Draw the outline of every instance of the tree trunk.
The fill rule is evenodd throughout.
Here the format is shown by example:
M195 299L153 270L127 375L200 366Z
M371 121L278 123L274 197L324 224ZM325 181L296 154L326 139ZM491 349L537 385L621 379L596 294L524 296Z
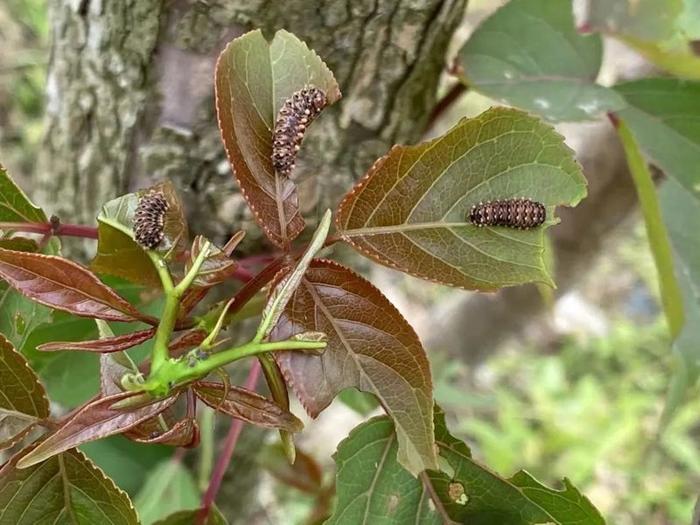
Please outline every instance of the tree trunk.
M102 202L166 177L174 181L186 197L193 230L219 241L250 221L250 215L233 181L214 118L213 77L216 56L229 40L257 26L269 34L282 27L296 34L321 56L335 74L345 97L311 128L298 163L302 211L313 218L318 210L330 207L371 164L395 143L417 141L435 100L435 93L450 37L461 20L466 0L420 0L288 1L239 0L233 1L85 0L78 1L52 0L53 48L48 79L48 132L42 167L36 178L39 200L63 219L92 223ZM259 240L257 227L250 227L248 243Z
M467 0L282 0L169 0L51 0L52 49L47 86L47 139L35 180L36 199L60 219L93 224L100 207L107 200L169 177L181 191L189 213L191 230L221 243L238 228L247 230L248 250L261 245L261 235L234 183L214 119L213 78L216 57L229 40L253 28L261 28L269 35L281 27L294 33L320 55L335 74L344 96L311 128L298 162L302 211L313 219L319 210L334 206L357 178L393 144L417 142L435 101L436 89L451 36L461 20ZM255 507L247 490L256 484L233 474L218 501L233 523L244 523Z

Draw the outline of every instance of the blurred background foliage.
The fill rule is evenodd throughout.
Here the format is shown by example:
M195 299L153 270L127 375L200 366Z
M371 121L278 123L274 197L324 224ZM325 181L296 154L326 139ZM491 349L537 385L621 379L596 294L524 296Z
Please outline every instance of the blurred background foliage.
M473 369L433 349L431 357L436 386L436 398L448 414L453 432L470 443L476 456L505 476L523 467L550 485L567 475L615 525L640 524L659 525L689 523L700 481L700 398L696 387L664 433L658 435L659 424L673 363L666 326L658 305L656 276L640 216L622 228L587 279L554 303L549 313L521 339L508 341L503 349ZM49 24L45 0L4 0L0 5L0 156L21 185L31 171L42 137ZM153 506L158 501L193 506L197 473L182 469L167 449L139 446L119 437L85 446L87 452L123 487L131 492L147 523L174 509ZM269 490L268 520L283 516L286 521L303 523L318 500L291 488ZM395 280L417 310L427 311L449 291L402 276ZM452 112L471 115L489 104L481 96L469 94ZM363 398L347 392L342 401L364 412L371 408ZM326 466L332 465L329 456L306 450ZM58 388L66 385L60 374L64 367L55 364ZM162 489L153 499L145 496L155 485Z

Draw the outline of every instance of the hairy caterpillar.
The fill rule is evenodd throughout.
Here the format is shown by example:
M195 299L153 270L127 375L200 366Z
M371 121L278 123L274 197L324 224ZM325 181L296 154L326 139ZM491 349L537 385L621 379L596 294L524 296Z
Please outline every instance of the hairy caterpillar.
M312 86L308 86L292 94L284 103L279 112L275 125L272 144L272 161L275 171L282 176L289 177L294 169L296 156L307 128L310 124L320 113L328 103L327 97L324 91Z
M469 215L469 219L471 223L479 227L490 226L503 226L512 228L529 229L539 226L544 223L546 216L545 206L541 203L524 198L516 198L514 199L490 201L472 206Z
M136 242L143 247L149 249L155 248L162 240L164 236L164 228L165 214L169 206L163 194L159 192L150 192L140 197L134 216L134 230Z

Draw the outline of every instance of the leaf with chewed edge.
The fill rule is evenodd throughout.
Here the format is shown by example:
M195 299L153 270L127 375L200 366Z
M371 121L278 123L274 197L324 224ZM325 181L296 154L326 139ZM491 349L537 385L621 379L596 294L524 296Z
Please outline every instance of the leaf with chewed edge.
M541 484L526 472L520 471L509 479L503 478L474 460L466 444L450 435L446 427L443 413L437 408L435 414L436 440L441 456L451 470L450 475L437 471L428 471L416 480L395 461L397 443L392 422L384 416L372 419L356 427L345 440L340 443L336 455L338 504L327 525L354 524L389 525L396 523L413 523L423 525L453 524L462 523L472 525L605 525L604 519L587 498L564 479L565 490L555 490Z
M0 522L16 525L30 525L54 523L69 523L75 525L139 525L139 519L127 494L121 490L97 467L79 451L72 449L26 469L17 468L17 463L22 454L17 455L0 469Z
M25 359L1 333L0 335L0 450L12 446L26 435L35 425L38 421L49 417L49 404L45 391L38 378Z
M428 468L437 468L434 449L432 384L429 363L416 333L393 305L370 283L347 268L331 261L313 260L272 334L272 340L283 340L304 332L321 332L327 335L327 347L320 356L301 352L275 353L278 363L286 379L310 414L315 417L345 388L353 387L375 395L395 422L399 441L399 462L415 475Z
M361 253L382 264L425 279L473 290L489 291L535 281L553 285L544 260L544 229L557 222L554 213L556 205L575 206L586 194L586 182L570 148L552 127L535 117L514 109L493 108L472 119L464 119L441 137L415 146L394 146L389 153L374 164L367 174L341 202L336 219L340 235ZM471 207L481 202L525 196L546 206L547 220L543 226L527 230L519 230L500 227L478 227L469 221Z
M277 114L287 98L305 86L314 86L323 90L331 104L340 98L340 90L333 75L320 58L293 34L280 29L268 43L260 30L255 30L231 41L219 57L216 68L216 102L219 126L227 153L242 191L258 223L272 242L281 247L286 247L304 228L304 221L300 213L297 187L293 181L276 173L272 164L272 138Z

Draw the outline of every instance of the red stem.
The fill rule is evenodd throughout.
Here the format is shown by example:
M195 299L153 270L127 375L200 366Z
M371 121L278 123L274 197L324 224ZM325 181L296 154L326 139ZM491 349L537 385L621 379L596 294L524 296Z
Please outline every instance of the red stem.
M98 238L97 227L74 224L59 224L56 226L50 223L26 223L0 222L0 230L9 230L22 232L57 235L60 236L69 236L96 239Z
M230 428L225 440L222 452L217 459L208 487L202 499L202 506L197 516L196 525L204 525L218 493L225 473L233 455L236 445L244 424L243 420L232 418ZM257 360L253 362L244 386L247 390L255 390L259 377L261 368Z
M467 91L467 87L461 82L457 82L452 87L436 104L431 112L426 125L425 132L426 133L431 130L434 125L439 118Z

